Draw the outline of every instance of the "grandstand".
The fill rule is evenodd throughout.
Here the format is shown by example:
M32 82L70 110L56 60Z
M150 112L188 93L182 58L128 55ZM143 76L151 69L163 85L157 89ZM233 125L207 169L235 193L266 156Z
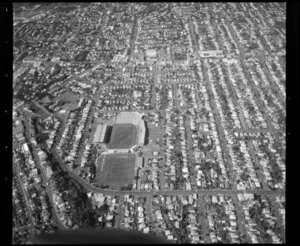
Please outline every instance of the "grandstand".
M126 124L131 123L135 125L138 125L138 123L141 118L141 114L137 112L122 112L117 116L116 123L119 124Z
M138 126L137 125L138 131L138 144L139 144L143 145L145 141L145 134L146 130L144 121L142 120L140 120Z
M99 124L97 127L96 131L94 135L93 143L103 143L104 141L107 128L107 124L101 125L103 124Z

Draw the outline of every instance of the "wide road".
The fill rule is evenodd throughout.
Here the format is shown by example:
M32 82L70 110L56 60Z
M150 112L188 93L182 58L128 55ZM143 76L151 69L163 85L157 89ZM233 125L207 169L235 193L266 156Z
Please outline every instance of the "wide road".
M117 195L121 196L125 194L129 194L139 196L163 195L185 195L197 193L200 195L210 195L214 194L235 195L240 193L244 193L246 191L238 190L215 189L194 191L192 190L169 190L149 191L151 192L134 190L130 191L119 191L106 189L106 190L95 187L90 184L75 174L71 169L64 165L62 160L54 148L50 151L58 162L63 171L67 172L70 177L80 183L86 190L91 191L96 193L100 193L112 195ZM247 190L246 193L254 193L264 195L285 195L285 190L278 190L274 191L264 190Z

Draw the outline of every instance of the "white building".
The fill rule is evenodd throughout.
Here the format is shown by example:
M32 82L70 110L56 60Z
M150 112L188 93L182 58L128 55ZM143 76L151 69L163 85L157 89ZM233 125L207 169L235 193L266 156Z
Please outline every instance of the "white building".
M205 51L199 51L199 53L200 57L205 58L209 58L207 57L214 58L223 58L224 56L224 54L222 50L209 50Z

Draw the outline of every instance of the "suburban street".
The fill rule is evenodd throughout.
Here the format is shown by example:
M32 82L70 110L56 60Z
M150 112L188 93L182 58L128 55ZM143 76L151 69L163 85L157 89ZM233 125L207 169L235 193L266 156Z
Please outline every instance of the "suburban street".
M29 222L30 220L29 226L35 226L35 224L32 218L32 214L30 206L28 199L28 195L27 192L26 192L22 182L19 175L15 176L17 177L17 181L19 185L21 188L22 196L24 197L27 213L28 211ZM13 165L17 173L21 173L21 170L16 162L13 162Z
M40 170L42 182L48 196L51 204L51 208L53 217L53 219L58 227L62 229L66 229L66 228L61 222L57 214L56 205L53 200L53 194L49 184L49 178L48 180L45 174L45 170L44 167L41 166L40 162L35 145L31 144L33 151L33 158L39 170ZM29 117L24 115L23 120L24 118L25 129L25 133L28 139L30 139L31 135L30 128L31 130L30 123L30 119Z
M249 81L254 92L254 94L258 100L255 101L259 104L259 108L263 111L263 114L269 126L277 140L278 142L278 132L276 131L275 130L273 126L272 121L265 107L262 103L260 99L259 100L260 97L256 87L249 74L248 71L245 66L244 62L246 58L243 50L239 42L238 41L237 35L233 29L230 23L226 20L227 24L232 35L236 42L237 42L240 53L241 59L240 59L243 70L248 80Z

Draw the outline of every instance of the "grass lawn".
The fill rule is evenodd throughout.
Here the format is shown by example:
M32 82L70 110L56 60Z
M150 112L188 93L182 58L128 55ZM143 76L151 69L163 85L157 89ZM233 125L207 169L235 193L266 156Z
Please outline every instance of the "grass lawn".
M136 142L137 135L137 131L136 127L132 124L115 124L113 127L111 136L110 141L110 143L106 146L110 149L126 149L132 147Z
M58 100L71 103L75 103L78 104L78 103L80 99L81 98L77 95L71 92L68 91L59 96Z
M99 185L108 185L113 188L118 187L126 186L127 185L132 184L134 176L135 158L135 154L110 154L104 156L104 162L102 157L99 159L97 165L98 165L97 170L96 180Z

